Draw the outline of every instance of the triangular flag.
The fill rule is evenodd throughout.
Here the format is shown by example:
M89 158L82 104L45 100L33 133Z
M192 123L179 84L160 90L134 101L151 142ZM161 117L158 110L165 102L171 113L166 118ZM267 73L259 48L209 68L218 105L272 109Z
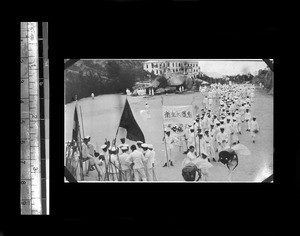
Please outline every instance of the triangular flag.
M142 131L136 121L133 115L132 111L128 102L127 97L126 99L125 106L121 118L119 126L124 128L128 131L127 132L126 138L133 141L140 141L145 142L145 139Z
M74 114L73 128L72 135L72 141L75 141L77 144L78 147L81 141L80 129L78 115L77 111L77 107L75 107Z

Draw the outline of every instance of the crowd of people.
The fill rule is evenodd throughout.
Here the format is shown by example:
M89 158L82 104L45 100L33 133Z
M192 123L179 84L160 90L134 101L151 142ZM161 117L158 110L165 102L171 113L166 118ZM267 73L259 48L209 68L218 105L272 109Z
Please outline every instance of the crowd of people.
M90 143L91 137L87 136L82 139L81 147L74 142L68 141L66 151L66 166L77 180L84 180L84 177L89 176L89 171L96 171L98 175L98 181L157 181L156 171L155 173L156 157L152 144L147 144L137 140L136 144L129 145L125 142L125 138L120 138L120 144L116 145L114 140L111 144L108 140L101 147L101 149L98 153L97 151L92 143Z
M190 163L196 163L201 170L203 179L208 181L209 177L209 168L212 167L214 162L218 162L220 152L240 143L240 137L244 126L254 144L259 130L259 126L252 107L255 95L255 86L250 84L211 84L210 86L202 87L200 91L204 95L204 99L198 104L202 108L192 124L180 125L170 125L165 128L162 143L165 147L164 163L162 167L174 166L175 146L177 145L184 150L185 157L180 168L183 168ZM125 144L125 138L120 139L120 143L117 147L115 139L111 144L108 140L102 145L100 150L95 150L94 145L90 143L91 136L86 136L78 146L74 141L68 142L66 154L67 165L77 180L83 179L81 175L88 176L90 171L97 171L99 181L157 181L155 170L157 162L153 145L144 143L139 141L131 145ZM150 115L149 106L146 102L145 109Z
M197 163L201 168L204 174L204 179L208 179L208 170L212 165L213 162L218 162L220 152L240 143L239 137L242 133L242 126L246 125L246 132L249 132L253 143L255 143L256 134L258 133L259 127L256 116L252 115L253 112L251 107L254 101L255 91L255 86L248 84L223 84L213 84L209 87L201 88L203 95L201 114L196 114L194 122L185 126L178 136L178 126L169 127L166 131L165 135L167 155L171 166L173 165L174 149L174 144L178 144L182 147L186 147L185 153L187 155L182 164L182 168L186 165L191 162ZM166 162L163 167L167 166Z

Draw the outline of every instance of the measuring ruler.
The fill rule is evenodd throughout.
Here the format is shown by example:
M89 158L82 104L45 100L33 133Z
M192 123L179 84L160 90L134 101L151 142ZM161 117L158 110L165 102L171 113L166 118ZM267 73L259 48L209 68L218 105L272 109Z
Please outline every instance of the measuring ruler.
M39 66L39 59L38 22L21 22L21 93L21 182L21 214L29 215L42 214L42 198L41 163L41 153L40 130L40 115Z

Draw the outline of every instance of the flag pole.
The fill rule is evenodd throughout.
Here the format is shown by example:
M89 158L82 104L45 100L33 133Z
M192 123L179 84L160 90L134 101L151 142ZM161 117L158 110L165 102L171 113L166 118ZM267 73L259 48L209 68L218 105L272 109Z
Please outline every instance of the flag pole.
M164 136L163 138L165 146L165 152L167 160L167 165L169 168L169 161L167 149L166 140L165 136L165 132L164 128L165 130L164 123L162 123L163 128L163 132ZM161 101L163 107L163 98L161 94Z
M81 106L79 106L80 108L81 119L82 127L83 137L85 137L84 132L84 130L83 119ZM88 160L87 173L89 173L90 167L90 162L88 159L87 162Z
M82 152L81 140L80 129L80 125L78 120L78 124L79 128L78 131L79 133L80 143L77 143L77 144L79 151L80 157L79 155L80 165L80 170L81 174L80 172L81 181L84 181L83 167ZM76 101L76 113L77 111L77 99ZM77 112L77 116L78 118L78 114Z
M80 105L81 120L82 124L83 137L85 137L84 132L83 120L81 107Z

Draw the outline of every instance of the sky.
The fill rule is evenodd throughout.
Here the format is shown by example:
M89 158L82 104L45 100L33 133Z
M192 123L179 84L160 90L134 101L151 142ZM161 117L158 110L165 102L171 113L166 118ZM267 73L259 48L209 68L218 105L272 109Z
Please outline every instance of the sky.
M246 74L250 72L251 74L255 74L259 69L264 69L267 67L264 61L253 61L249 60L237 61L233 61L227 60L229 61L209 60L202 60L200 61L199 62L200 70L203 72L213 72L218 73L222 75L229 75Z

